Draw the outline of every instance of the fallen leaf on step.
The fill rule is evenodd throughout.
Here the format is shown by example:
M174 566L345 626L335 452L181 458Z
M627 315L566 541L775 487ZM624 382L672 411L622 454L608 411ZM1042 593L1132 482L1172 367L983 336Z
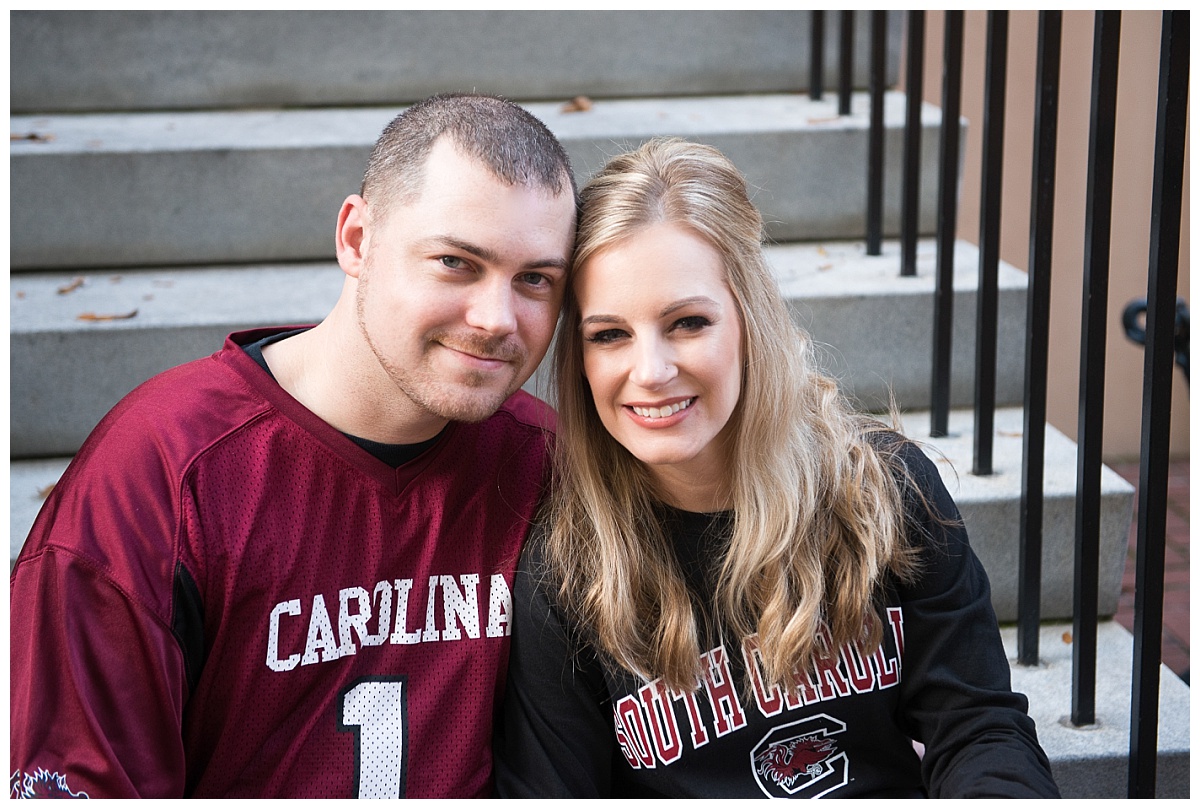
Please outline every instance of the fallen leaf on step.
M26 293L23 291L17 291L14 296L18 299L23 299L26 297Z
M834 265L831 263L827 263L818 265L817 269L820 271L826 271L833 268Z
M72 281L65 285L58 287L57 292L61 295L67 294L84 285L87 280L83 277L75 277Z
M134 308L131 312L119 314L98 314L90 312L86 312L77 316L77 320L90 322L94 322L118 320L130 319L137 315L138 310Z
M835 122L839 120L839 117L835 116L831 117L811 118L807 120L809 124L819 124Z
M1023 436L1023 431L1011 431L997 430L998 435L1005 437L1011 437L1018 438Z
M565 113L588 111L592 109L593 103L588 96L580 95L573 98L561 107L561 111Z
M46 486L39 488L37 493L39 498L44 500L51 493L54 488L56 484L52 483Z
M1072 634L1069 632L1064 632L1062 636L1063 643L1070 644L1072 643Z
M31 132L29 133L10 133L10 141L25 141L42 143L54 140L54 135L46 133L41 133Z

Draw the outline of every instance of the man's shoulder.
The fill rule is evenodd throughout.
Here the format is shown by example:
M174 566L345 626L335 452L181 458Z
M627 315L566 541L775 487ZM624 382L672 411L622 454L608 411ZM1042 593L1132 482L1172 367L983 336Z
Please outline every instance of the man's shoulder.
M268 411L271 406L253 377L256 367L238 346L228 340L216 353L163 371L132 390L107 413L84 442L72 465L75 479L86 469L88 480L95 476L140 479L143 485L147 478L161 479L167 485L176 482L192 462L206 450Z
M499 410L489 421L498 420L507 423L514 423L523 427L552 434L556 427L556 412L547 403L523 390L519 390L504 402Z

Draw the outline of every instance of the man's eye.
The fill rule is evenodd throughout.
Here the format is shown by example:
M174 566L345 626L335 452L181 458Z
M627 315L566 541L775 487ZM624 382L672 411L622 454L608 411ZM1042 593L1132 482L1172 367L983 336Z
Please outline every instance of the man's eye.
M521 276L522 282L530 286L539 287L546 287L551 286L553 282L550 277L542 273L532 272L528 272Z
M453 269L462 269L466 267L465 262L460 258L453 256L444 256L440 258L441 263L448 268Z

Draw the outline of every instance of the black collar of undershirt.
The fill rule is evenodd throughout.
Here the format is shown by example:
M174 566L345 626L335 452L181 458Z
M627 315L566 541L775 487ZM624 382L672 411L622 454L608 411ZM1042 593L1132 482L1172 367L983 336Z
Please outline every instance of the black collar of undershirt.
M344 433L347 438L378 459L393 468L397 468L415 459L436 443L442 435L440 433L427 441L414 444L392 444L377 442ZM275 378L263 356L263 348L268 345L306 331L308 329L296 329L271 335L243 347L246 354L258 364L273 380Z

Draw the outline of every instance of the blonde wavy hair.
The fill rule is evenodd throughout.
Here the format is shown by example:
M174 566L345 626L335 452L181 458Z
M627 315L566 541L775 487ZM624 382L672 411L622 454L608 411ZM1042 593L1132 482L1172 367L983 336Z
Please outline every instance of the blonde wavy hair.
M744 363L741 396L733 414L730 478L734 517L728 551L721 561L714 602L705 606L714 626L738 639L757 633L767 681L789 687L795 674L849 642L872 652L881 640L882 626L873 601L885 570L907 579L915 568L905 541L902 499L886 445L897 440L876 420L856 415L840 395L835 381L813 369L811 340L793 321L764 257L762 221L735 166L716 149L676 139L658 139L610 161L583 189L575 267L653 223L667 222L691 229L719 252L742 322ZM617 664L648 679L662 677L671 688L692 691L701 680L702 634L681 569L655 509L659 498L648 469L609 434L600 421L584 371L579 309L574 294L567 293L554 356L558 422L554 493L546 513L546 571L559 586L559 603L578 621L588 639ZM871 432L889 436L883 441L867 441Z

